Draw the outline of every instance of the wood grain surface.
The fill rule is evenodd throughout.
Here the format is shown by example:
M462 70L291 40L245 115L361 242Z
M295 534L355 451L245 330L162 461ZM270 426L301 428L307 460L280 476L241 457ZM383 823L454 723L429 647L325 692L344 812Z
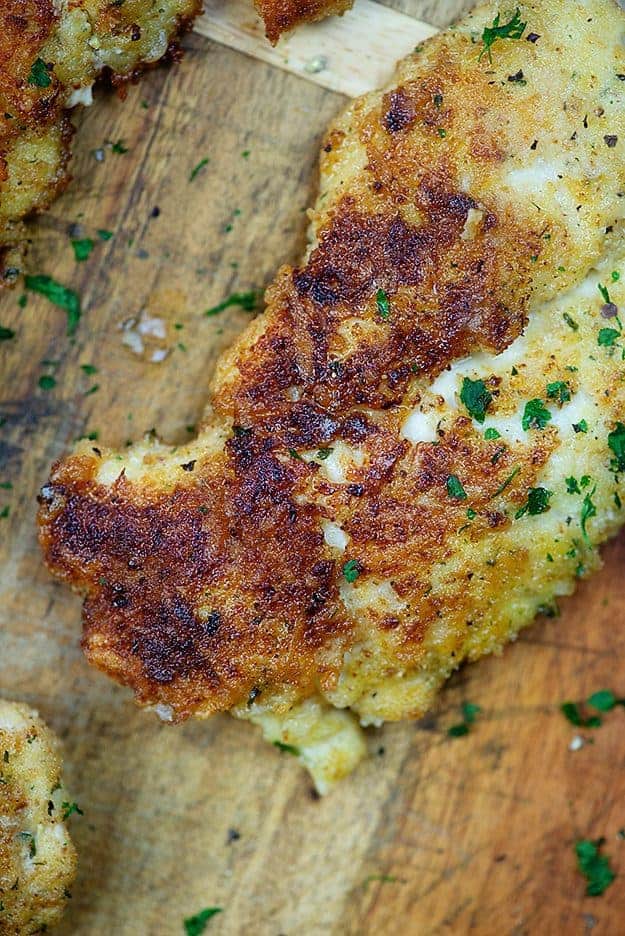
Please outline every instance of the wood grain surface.
M58 936L175 936L183 933L183 918L211 905L224 908L208 925L207 934L260 936L336 934L621 934L625 928L625 842L617 835L625 823L625 708L612 711L579 751L568 750L575 731L559 713L558 704L608 686L625 696L625 538L607 546L604 570L564 603L560 618L538 621L505 655L463 669L450 683L429 719L372 732L370 760L323 802L311 795L311 782L293 760L263 743L254 729L225 717L171 728L135 708L128 693L86 666L79 649L80 601L51 580L41 564L35 536L35 497L52 461L81 433L97 431L105 442L118 445L156 425L167 440L183 440L202 410L214 359L249 319L237 308L208 319L202 312L232 292L264 286L281 261L296 259L305 241L305 208L314 196L316 152L324 127L344 102L340 96L200 37L190 36L182 66L154 71L122 101L102 91L95 107L79 116L73 186L32 228L31 272L49 273L81 292L84 314L74 340L66 338L64 313L32 294L21 309L18 291L0 297L0 323L18 334L1 345L0 468L0 510L9 505L10 515L0 520L0 693L35 705L64 740L66 781L85 814L71 819L81 864L72 902ZM601 836L619 877L601 898L586 898L572 848L576 838ZM123 345L120 324L143 313L167 321L167 338L155 343L172 349L162 364L148 363ZM403 0L402 11L442 27L467 3ZM468 737L452 739L447 734L465 700L480 704L482 713ZM75 262L68 234L75 223L97 242L90 259ZM54 375L57 385L46 392L37 385L41 374ZM189 182L190 171L205 157L210 162ZM117 155L109 145L121 139L129 152ZM97 229L113 230L112 240L98 241ZM84 374L83 363L97 367L97 374Z

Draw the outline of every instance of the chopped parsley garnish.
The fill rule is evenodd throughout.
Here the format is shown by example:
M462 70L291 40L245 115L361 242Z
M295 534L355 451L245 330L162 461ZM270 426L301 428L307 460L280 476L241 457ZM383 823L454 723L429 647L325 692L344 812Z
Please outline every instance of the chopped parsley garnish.
M10 507L9 505L5 505L0 511L0 519L5 519L9 517L10 513Z
M590 492L585 495L582 505L580 523L584 540L588 543L590 542L586 527L588 520L598 515L596 506L592 500L592 497L596 490L596 485Z
M462 484L457 476L452 474L447 477L446 484L447 493L451 497L456 499L467 500L467 495Z
M524 411L522 419L522 426L525 431L531 428L540 429L544 429L547 424L552 418L550 411L546 408L541 399L534 399L527 402Z
M587 704L601 712L609 712L618 704L623 704L622 700L618 700L613 692L608 689L595 691L587 700Z
M218 907L211 907L205 909L194 915L184 920L184 927L186 936L200 936L205 931L208 921L217 914L222 912L222 908Z
M125 154L130 150L125 146L124 141L121 139L111 144L110 143L112 152L120 155Z
M209 163L209 157L205 157L191 170L189 177L189 182L193 181L205 166Z
M612 883L616 876L610 865L610 859L600 853L600 849L604 842L602 838L596 840L584 839L578 840L575 844L575 850L579 870L586 879L586 896L601 896Z
M561 704L561 710L566 719L572 724L577 727L596 728L601 726L603 720L597 715L586 715L583 709L583 704L568 701ZM625 699L619 698L609 689L603 689L595 692L586 699L585 705L604 714L611 711L616 705L625 706Z
M66 311L67 317L67 335L72 336L75 332L81 316L81 305L79 296L75 291L55 281L51 276L44 274L25 276L25 287L44 296L51 302Z
M485 430L484 435L485 440L495 440L501 438L501 434L495 428L491 427Z
M88 364L80 364L81 369L85 374L90 375L96 374L99 370L94 365Z
M483 380L474 380L464 377L460 394L460 398L469 413L477 422L482 423L484 422L487 409L492 401L492 396Z
M37 58L32 64L28 79L28 83L40 88L46 88L50 86L52 80L46 64L41 58Z
M75 258L78 262L87 260L91 253L95 245L93 239L86 237L88 238L74 239L71 242L74 252Z
M533 516L546 512L550 509L549 501L554 493L542 487L529 488L526 503L515 513L515 519L519 519L526 514Z
M511 19L506 24L500 24L500 13L497 14L491 26L483 28L482 39L483 46L479 58L480 61L484 54L487 54L490 62L492 62L492 47L496 41L503 39L508 39L512 40L521 38L528 23L521 21L519 8L517 8Z
M323 447L317 451L316 456L319 460L325 460L333 453L333 448Z
M246 311L251 312L256 309L259 297L259 292L252 290L245 292L237 292L233 293L227 298L217 305L206 310L204 314L208 317L215 316L229 307L236 306L243 308Z
M621 334L618 330L611 328L603 328L599 330L597 341L599 346L606 347L611 347L615 345L616 341L620 338Z
M359 577L361 570L358 560L351 559L345 563L342 568L342 573L345 579L348 583L352 583Z
M298 747L288 744L278 740L273 741L273 745L283 752L296 756L300 756L300 751Z
M73 802L71 803L67 802L62 802L62 807L63 811L62 818L64 822L70 816L75 813L82 816L84 813L80 808L77 803Z
M579 327L578 323L577 323L568 312L563 313L563 318L566 324L574 331L578 331Z
M548 383L546 389L548 398L557 400L561 404L571 400L571 392L567 383L563 381L554 381L556 382Z
M87 396L91 395L95 393L99 390L99 384L95 384L89 388L85 393L84 395Z
M579 423L572 424L572 427L575 433L588 433L588 425L586 420L582 419Z
M447 732L450 737L461 737L466 735L470 732L470 727L475 721L477 715L482 711L479 705L469 702L462 703L462 711L463 721L451 726Z
M110 240L113 236L113 232L105 229L98 229L97 234L101 241L106 241Z
M610 304L611 301L608 289L603 284L599 283L597 287L603 299L606 304Z
M521 469L518 465L511 473L502 483L497 489L493 495L492 494L491 500L501 494L509 485L514 479Z
M614 455L610 465L612 471L616 473L625 471L625 424L618 421L615 428L608 436L608 445Z
M378 289L376 296L377 309L381 318L385 320L389 318L390 312L390 306L387 294L384 290Z
M579 704L572 702L564 702L561 706L561 712L570 723L577 727L583 727L590 728L599 727L602 723L600 716L583 717Z
M49 375L42 375L38 381L38 385L42 390L47 391L53 389L56 385L56 380L53 376Z
M575 477L571 476L565 479L566 486L568 494L580 494L581 492L578 481Z
M0 325L0 341L5 341L14 338L15 334L14 330Z

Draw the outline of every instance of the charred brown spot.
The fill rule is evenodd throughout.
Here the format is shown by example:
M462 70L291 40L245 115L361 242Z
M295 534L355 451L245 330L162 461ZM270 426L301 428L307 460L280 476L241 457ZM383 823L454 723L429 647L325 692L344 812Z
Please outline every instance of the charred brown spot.
M395 133L409 128L416 118L416 110L415 103L409 95L402 87L389 93L385 101L386 107L383 119L383 123L386 129L391 133Z

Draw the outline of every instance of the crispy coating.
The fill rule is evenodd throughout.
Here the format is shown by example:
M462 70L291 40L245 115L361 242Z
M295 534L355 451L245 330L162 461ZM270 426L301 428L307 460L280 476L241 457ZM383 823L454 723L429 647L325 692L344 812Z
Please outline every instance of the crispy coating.
M254 0L256 9L264 22L267 37L274 46L282 34L305 22L312 22L320 20L330 15L340 15L353 6L353 0Z
M24 936L44 931L59 920L63 912L76 871L76 854L67 829L62 818L67 798L60 781L61 762L58 751L58 741L35 712L22 705L0 700L0 932L5 936Z
M261 725L268 737L292 744L315 774L314 733L335 708L350 708L363 725L422 715L442 682L462 661L495 651L600 562L596 547L621 525L621 472L625 467L625 369L617 308L624 300L625 91L622 11L603 0L551 0L521 5L527 37L497 42L490 61L478 40L498 9L487 6L401 63L394 86L354 102L329 131L323 147L320 196L313 212L311 246L300 268L283 267L267 294L267 308L218 364L205 423L197 440L175 450L151 438L121 453L83 443L55 468L41 495L41 540L50 570L84 595L84 650L92 663L133 688L139 701L171 720L228 709ZM352 715L333 725L334 754L314 776L322 789L363 756Z
M78 103L91 103L91 86L100 74L107 73L115 84L136 78L144 68L176 52L175 39L200 11L200 0L172 0L156 5L149 0L128 0L121 4L107 0L7 0L0 10L0 285L14 282L21 267L26 233L21 219L45 209L69 180L68 167L73 130L67 111Z

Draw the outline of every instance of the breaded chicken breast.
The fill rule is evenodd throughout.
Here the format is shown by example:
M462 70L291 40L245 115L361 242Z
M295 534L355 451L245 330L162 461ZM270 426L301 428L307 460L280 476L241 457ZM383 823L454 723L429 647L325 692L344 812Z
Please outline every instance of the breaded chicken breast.
M171 721L226 710L261 725L267 737L297 752L322 792L353 767L366 750L360 726L424 715L444 680L462 663L499 650L541 611L601 564L597 546L621 526L625 458L625 240L625 16L613 0L545 0L522 3L515 15L486 5L402 62L392 87L356 100L330 129L322 149L320 198L311 214L311 244L302 265L282 268L267 293L266 308L218 365L206 418L197 439L176 449L150 438L118 453L85 441L56 466L41 493L40 538L51 571L84 596L84 648L90 662L134 689L138 701Z
M136 77L142 69L175 52L175 39L199 12L202 0L166 0L156 5L150 0L126 0L122 3L97 0L7 0L0 5L0 285L13 282L21 270L25 235L22 218L46 208L69 179L67 168L73 129L68 116L69 109L79 103L91 103L91 87L99 75L106 71L116 84Z
M21 936L43 932L60 919L75 875L76 859L75 851L63 818L68 811L67 795L61 786L60 773L61 765L57 740L36 713L22 705L0 700L0 933L4 936Z

